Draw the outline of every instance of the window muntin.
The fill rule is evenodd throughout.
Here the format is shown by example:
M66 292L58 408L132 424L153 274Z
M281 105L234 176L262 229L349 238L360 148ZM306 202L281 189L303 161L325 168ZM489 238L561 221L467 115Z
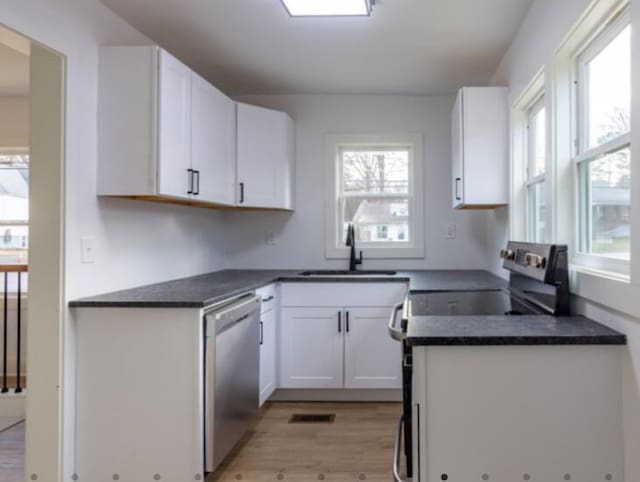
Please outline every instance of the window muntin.
M337 232L342 234L337 243L345 242L348 224L354 223L356 240L362 246L399 246L411 244L412 238L412 209L411 202L412 188L410 180L412 151L411 146L341 146L338 151L338 195L339 211Z
M26 262L28 243L29 188L29 156L25 153L15 152L17 153L0 153L0 262L5 264Z
M577 73L578 105L577 109L578 127L575 159L577 178L578 210L578 249L579 255L626 262L627 268L630 257L630 179L631 167L630 142L631 56L631 29L628 12L624 12L586 46L577 58ZM618 270L621 265L615 264L604 267Z

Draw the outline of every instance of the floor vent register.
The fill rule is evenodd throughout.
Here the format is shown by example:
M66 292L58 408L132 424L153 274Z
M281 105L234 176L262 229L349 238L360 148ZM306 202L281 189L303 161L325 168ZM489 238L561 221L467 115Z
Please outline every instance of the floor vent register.
M320 424L324 423L329 424L334 422L335 418L335 414L292 414L289 420L289 424L304 423L316 423Z

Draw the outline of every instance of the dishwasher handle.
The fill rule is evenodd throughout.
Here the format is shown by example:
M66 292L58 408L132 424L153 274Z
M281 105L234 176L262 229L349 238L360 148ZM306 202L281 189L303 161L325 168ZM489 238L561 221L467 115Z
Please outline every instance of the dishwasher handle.
M235 325L252 317L252 314L259 313L261 305L261 297L253 295L250 295L240 298L235 302L215 310L211 311L205 315L207 328L207 336L215 336L225 331Z

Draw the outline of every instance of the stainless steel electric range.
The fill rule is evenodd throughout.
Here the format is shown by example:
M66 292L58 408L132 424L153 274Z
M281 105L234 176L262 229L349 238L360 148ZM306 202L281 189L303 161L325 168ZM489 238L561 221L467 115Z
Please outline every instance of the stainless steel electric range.
M394 477L397 482L402 482L399 466L402 453L400 447L404 446L406 475L411 478L413 472L412 447L412 355L411 348L406 341L406 332L412 316L424 316L543 315L566 316L570 315L569 300L567 247L563 245L524 243L510 241L505 249L501 250L500 256L503 260L503 266L509 273L509 282L503 289L497 290L467 291L441 291L413 292L409 294L403 303L395 306L389 324L389 334L403 344L403 414L400 421L396 444L394 464Z

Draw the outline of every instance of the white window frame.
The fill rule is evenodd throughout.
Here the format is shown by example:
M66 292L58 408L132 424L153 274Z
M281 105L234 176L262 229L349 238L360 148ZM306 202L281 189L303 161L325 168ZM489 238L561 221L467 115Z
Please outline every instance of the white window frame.
M549 169L549 110L547 106L545 83L545 70L541 68L513 103L511 110L511 195L510 224L510 238L516 240L532 240L530 195L530 188L536 184L547 180L546 174ZM535 139L530 128L533 113L538 111L543 105L546 109L546 122L545 169L544 173L533 177L528 174L534 172L533 148ZM550 214L548 189L545 189L546 218L545 223L545 238L549 240L549 218Z
M24 147L16 148L0 147L0 156L10 156L29 155L29 149ZM28 226L30 221L14 220L4 220L0 219L0 227L7 226Z
M615 37L631 24L630 7L625 1L618 10L590 34L577 50L572 61L572 80L574 87L572 117L574 119L572 161L575 215L574 236L574 252L572 263L578 267L628 276L630 272L630 260L619 259L585 252L584 246L588 223L584 217L581 169L582 165L597 159L602 156L631 146L631 137L629 132L596 147L588 148L588 121L587 114L588 85L586 72L587 66Z
M525 183L526 195L526 240L532 242L545 242L548 230L546 221L545 226L544 240L536 240L534 230L536 213L535 208L536 206L532 204L532 198L534 190L539 184L545 184L548 158L547 151L548 142L545 142L544 149L544 154L545 166L542 173L534 175L536 162L535 158L538 130L531 127L537 115L542 109L546 109L546 98L544 92L544 88L537 93L535 99L527 109L526 113L527 119L527 136L526 141L527 145L526 154L526 179ZM547 130L547 119L545 119L545 131ZM545 133L545 140L549 137ZM547 110L544 115L547 116ZM546 207L546 198L544 201Z
M0 147L0 156L30 155L29 149L25 147ZM0 219L0 231L7 227L16 226L24 226L29 228L30 224L30 220L15 220L5 219L7 220ZM15 288L10 288L10 291L15 291ZM16 252L23 250L16 249ZM14 258L17 260L20 258L16 257ZM24 286L22 290L25 290Z
M409 242L405 243L390 242L392 243L378 242L372 244L356 242L356 249L363 252L364 259L424 258L423 167L423 134L386 134L334 134L326 136L326 154L327 160L325 226L325 257L331 259L347 259L351 253L342 240L340 194L341 174L338 169L341 151L346 147L386 148L409 147L409 194L400 196L409 200Z

